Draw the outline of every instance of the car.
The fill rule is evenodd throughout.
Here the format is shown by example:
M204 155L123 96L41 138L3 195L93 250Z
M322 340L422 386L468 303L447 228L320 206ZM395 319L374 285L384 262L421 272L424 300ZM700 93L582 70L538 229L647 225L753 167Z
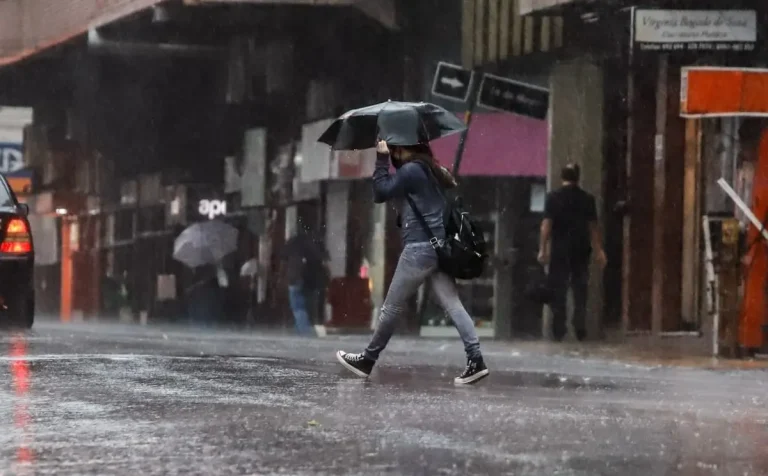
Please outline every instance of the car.
M29 219L29 206L19 202L4 176L0 175L0 324L29 329L33 326L35 314L34 269L34 247Z

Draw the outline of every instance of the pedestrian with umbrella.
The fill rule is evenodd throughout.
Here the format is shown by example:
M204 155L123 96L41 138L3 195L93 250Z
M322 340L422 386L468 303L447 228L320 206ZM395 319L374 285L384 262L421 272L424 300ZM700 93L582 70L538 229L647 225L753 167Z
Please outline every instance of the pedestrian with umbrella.
M212 220L193 224L185 229L175 240L174 245L173 258L194 270L198 278L197 282L187 289L187 293L190 309L190 317L197 322L209 321L212 317L223 313L224 306L220 294L221 288L228 285L226 273L223 267L223 261L225 257L236 251L237 247L238 230L230 225L218 220ZM214 266L216 270L216 278L209 273L199 273L202 268Z
M404 247L378 319L377 325L370 343L362 353L337 352L336 356L341 365L358 376L367 378L393 334L397 323L407 310L408 302L422 283L428 282L438 303L452 320L462 339L467 358L465 371L453 381L457 384L473 384L489 374L481 353L479 341L473 321L460 301L454 279L438 266L437 245L445 240L444 214L447 204L442 191L455 187L457 183L450 171L438 164L429 145L429 141L464 130L465 126L455 115L438 106L427 103L389 102L380 104L347 112L334 122L319 140L338 150L377 148L377 160L373 177L374 199L377 204L398 199L407 199L400 213L402 236ZM394 174L389 173L390 161L396 170Z
M191 268L195 268L207 265L219 265L226 256L236 251L237 247L238 230L227 223L217 220L194 223L181 232L174 242L173 258Z

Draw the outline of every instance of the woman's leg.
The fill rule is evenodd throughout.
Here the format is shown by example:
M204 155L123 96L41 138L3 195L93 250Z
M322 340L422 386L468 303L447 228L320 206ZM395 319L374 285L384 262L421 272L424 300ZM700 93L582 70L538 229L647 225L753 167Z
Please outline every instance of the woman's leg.
M405 248L402 253L379 315L377 324L372 338L364 353L365 358L376 361L390 339L403 315L407 312L408 302L416 293L419 287L435 269L437 264L436 255L429 244L424 244L427 246L413 245Z
M429 243L420 243L406 246L402 253L379 315L377 325L370 343L364 352L359 354L351 354L339 350L336 355L337 359L345 368L359 376L364 377L369 376L377 359L388 343L393 334L399 320L406 310L408 301L416 292L418 288L437 267L437 256Z
M464 371L453 380L457 384L473 384L488 376L489 371L483 359L480 349L479 340L475 328L474 323L459 299L455 281L443 272L439 271L431 276L431 283L436 299L447 315L451 318L463 341L467 358L467 364Z
M457 289L454 280L443 272L438 271L430 277L433 293L437 302L444 310L447 316L450 317L459 333L464 345L465 351L468 359L481 359L479 339L476 332L474 323L464 307L458 295Z

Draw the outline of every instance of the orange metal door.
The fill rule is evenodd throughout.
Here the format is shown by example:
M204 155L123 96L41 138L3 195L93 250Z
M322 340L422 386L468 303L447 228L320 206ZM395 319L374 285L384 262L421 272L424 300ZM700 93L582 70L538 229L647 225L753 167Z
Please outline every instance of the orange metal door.
M746 267L745 292L741 317L740 334L740 345L746 349L757 349L763 346L763 326L768 324L768 244L760 236L760 230L750 225L747 237L747 244L754 244L749 251L746 258ZM759 148L759 155L753 182L753 196L752 211L759 220L764 221L768 216L768 129L763 131Z

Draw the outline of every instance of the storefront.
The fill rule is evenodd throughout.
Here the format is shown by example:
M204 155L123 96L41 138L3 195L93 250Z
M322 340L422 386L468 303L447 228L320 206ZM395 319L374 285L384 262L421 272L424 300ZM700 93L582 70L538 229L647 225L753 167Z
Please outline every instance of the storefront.
M768 115L768 69L725 67L691 67L683 69L681 79L680 114L685 118L689 130L699 132L696 136L701 153L699 159L703 165L694 177L700 177L704 195L701 212L714 227L702 230L703 234L710 233L717 239L706 240L717 266L714 277L701 272L699 279L705 283L701 295L716 329L713 336L713 352L729 351L733 356L766 351L765 326L768 322L768 245L761 233L768 219L768 132L765 119ZM729 221L741 231L742 242L738 255L727 261L729 256L721 250ZM753 213L755 222L735 204L734 199L725 193L722 182L734 190L737 196Z
M624 271L625 329L630 332L648 332L658 335L686 335L697 336L710 331L702 301L702 215L734 208L724 204L715 182L722 176L733 179L738 154L737 123L731 120L708 122L685 120L687 104L679 99L701 94L701 89L691 90L686 79L688 65L750 64L754 62L759 48L756 10L670 10L637 8L632 10L629 105L631 111L627 168L629 205L625 223L625 266ZM738 88L724 87L715 92L724 99L738 93ZM691 24L686 26L681 23L683 18Z

